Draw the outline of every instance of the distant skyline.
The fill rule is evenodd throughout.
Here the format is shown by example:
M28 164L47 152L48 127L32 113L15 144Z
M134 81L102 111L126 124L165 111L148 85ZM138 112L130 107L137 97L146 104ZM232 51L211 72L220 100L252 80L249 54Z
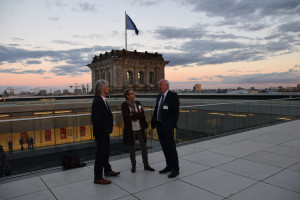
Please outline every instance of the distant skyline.
M0 0L0 93L5 87L22 88L66 88L70 85L91 83L91 72L87 66L95 55L108 51L125 48L125 9L140 31L137 37L134 31L128 30L128 50L132 51L160 53L170 62L165 69L165 78L171 82L171 89L191 89L197 83L201 84L203 89L232 88L241 87L248 88L252 87L263 88L282 86L295 86L300 83L300 0L196 0L163 0L159 1L145 0L97 0L84 1L74 0L70 1L64 0L55 1L41 0Z

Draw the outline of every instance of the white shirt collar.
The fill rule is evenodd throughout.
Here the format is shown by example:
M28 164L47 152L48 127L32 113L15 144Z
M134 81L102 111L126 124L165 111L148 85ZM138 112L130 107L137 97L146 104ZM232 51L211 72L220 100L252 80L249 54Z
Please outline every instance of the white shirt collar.
M164 94L163 92L164 98L165 98L169 90L169 88Z
M101 96L104 102L106 101L106 97L105 96Z

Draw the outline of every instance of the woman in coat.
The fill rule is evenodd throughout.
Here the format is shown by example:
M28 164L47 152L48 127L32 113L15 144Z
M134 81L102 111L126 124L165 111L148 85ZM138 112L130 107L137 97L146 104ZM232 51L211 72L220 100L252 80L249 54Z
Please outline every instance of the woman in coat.
M148 155L147 151L146 140L145 129L147 129L148 125L145 118L143 107L139 101L134 101L135 95L132 89L126 89L124 92L124 96L126 100L122 104L121 106L124 125L123 132L123 144L130 145L130 157L132 165L131 172L135 174L136 168L135 149L135 140L139 140L141 148L144 167L145 170L152 171L156 171L149 166L148 159Z

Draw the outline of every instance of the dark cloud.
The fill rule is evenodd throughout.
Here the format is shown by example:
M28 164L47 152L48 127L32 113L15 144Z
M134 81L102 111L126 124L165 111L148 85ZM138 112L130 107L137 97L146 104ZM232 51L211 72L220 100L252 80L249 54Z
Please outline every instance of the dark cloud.
M82 43L80 42L69 41L61 40L53 40L52 43L61 44L67 45L71 45L75 46L78 45L82 45Z
M7 46L16 47L21 46L18 44L7 44Z
M0 73L4 73L17 74L44 74L46 71L42 69L34 70L23 70L14 68L6 69L1 69L0 67Z
M200 39L206 35L206 33L204 29L199 27L191 28L185 28L167 27L159 27L159 28L155 30L156 37L159 39L185 39L190 38L188 39L196 38Z
M164 56L167 60L171 61L167 66L172 66L181 65L185 66L192 63L195 63L200 66L203 65L215 64L219 64L231 62L248 61L256 61L263 60L271 56L293 53L293 52L297 51L297 44L300 40L296 40L295 37L288 35L278 35L278 34L273 37L269 37L268 40L260 41L253 41L249 39L248 41L240 41L236 40L232 41L208 40L200 40L196 39L184 42L178 44L177 50L181 51L177 53L165 53ZM175 48L171 46L169 47L164 47L167 49Z
M204 76L210 81L206 81L201 78L194 77L190 77L187 81L179 81L170 83L171 87L175 88L184 86L185 87L192 87L195 83L200 83L204 86L210 86L210 87L226 85L240 85L238 86L247 85L266 85L270 84L274 85L287 84L293 84L299 82L300 78L300 65L296 65L292 68L291 68L285 72L271 73L256 73L245 75L216 75L212 77Z
M42 50L36 51L28 50L0 45L0 63L2 65L6 62L10 63L27 62L33 59L42 59L49 62L56 63L60 62L64 62L67 64L63 66L58 66L54 67L51 71L53 73L57 72L59 76L63 74L67 75L74 76L79 74L86 73L89 69L85 66L91 62L94 56L94 52L101 52L113 49L119 49L122 47L110 46L95 46L90 48L86 48L65 50L56 51L48 50ZM10 71L6 71L6 73L15 73L19 71ZM78 70L77 74L73 71ZM87 69L82 69L82 67Z
M59 17L49 17L48 19L52 21L57 21L61 18Z
M64 65L60 66L57 66L52 68L50 71L51 72L55 74L57 75L55 76L69 76L74 77L79 76L86 73L90 73L90 69L85 66L71 65Z
M203 79L201 78L191 77L189 78L188 79L188 80L197 81L199 81Z
M286 33L290 32L299 33L300 31L300 21L296 21L294 22L286 23L281 25L278 27L278 31L282 33Z
M133 0L132 3L132 5L145 6L151 6L158 5L164 1L162 0L159 1L155 0Z
M65 61L66 62L72 62L72 60L77 60L92 59L93 56L92 53L105 51L113 49L120 49L120 47L112 46L96 46L89 48L72 49L68 50L59 50L55 51L49 50L39 50L37 51L27 50L19 48L9 47L2 45L0 45L0 62L4 62L15 63L26 60L30 59L49 58L48 61L55 62Z
M262 74L263 73L257 73L246 75L226 76L220 75L214 76L217 78L221 78L222 80L221 82L225 84L294 84L295 82L299 82L300 78L300 69L299 65L295 65L294 67L285 72L278 72Z
M26 64L40 64L43 62L36 60L28 60L27 59Z
M238 49L243 48L246 46L241 43L232 41L228 42L222 42L211 40L194 40L186 42L181 46L181 51L194 52L196 51L200 53L205 53L218 50L223 50Z
M237 28L237 29L249 31L259 31L265 29L267 27L269 27L269 25L265 23L244 23L235 27Z
M187 5L191 5L193 7L193 11L198 12L202 12L206 13L210 17L221 17L227 20L227 19L231 20L233 19L243 21L248 21L245 19L259 19L263 18L267 16L292 15L300 15L300 0L284 0L286 1L278 0L266 0L262 1L254 0L230 0L226 1L214 0L183 0L183 4Z
M51 77L41 77L44 79L51 79Z
M96 40L97 39L103 38L103 36L99 34L92 34L88 35L74 35L72 36L73 38L86 39Z
M86 3L80 3L79 6L83 11L96 11L96 6L92 4Z
M96 5L88 3L80 3L76 6L77 7L72 9L73 11L82 12L80 11L85 12L94 12L98 10L96 9L97 7Z
M12 38L12 40L17 41L23 41L25 40L21 38L17 38L16 37Z

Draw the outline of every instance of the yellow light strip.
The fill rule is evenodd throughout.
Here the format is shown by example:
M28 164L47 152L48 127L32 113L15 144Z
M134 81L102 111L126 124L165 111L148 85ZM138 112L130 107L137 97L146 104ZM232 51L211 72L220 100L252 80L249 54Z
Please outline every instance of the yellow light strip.
M0 117L9 117L11 115L7 114L4 114L0 115Z
M292 120L289 118L279 118L277 119L284 120Z
M49 112L35 112L34 115L40 115L53 114L53 112L51 111Z
M208 114L215 115L220 115L224 116L226 114L222 113L210 113Z
M73 111L71 110L63 110L61 111L55 111L55 114L65 113L69 113Z

